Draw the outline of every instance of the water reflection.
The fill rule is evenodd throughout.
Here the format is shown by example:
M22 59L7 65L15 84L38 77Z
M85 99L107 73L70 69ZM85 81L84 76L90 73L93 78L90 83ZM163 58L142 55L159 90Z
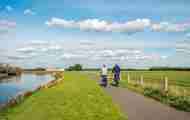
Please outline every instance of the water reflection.
M53 77L49 74L47 74L39 75L26 73L19 76L15 77L6 78L2 80L1 79L0 86L0 104L6 103L7 101L18 94L18 93L23 92L34 90L38 87L43 84L45 84L53 79Z
M17 76L11 76L0 80L0 84L14 82L20 82L21 80L21 75Z

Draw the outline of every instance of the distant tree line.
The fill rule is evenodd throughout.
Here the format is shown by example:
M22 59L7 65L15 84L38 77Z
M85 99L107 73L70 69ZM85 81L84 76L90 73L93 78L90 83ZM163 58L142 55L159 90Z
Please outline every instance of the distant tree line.
M122 67L121 71L148 71L150 69L141 69L129 68L125 68L127 69L123 68Z
M28 69L24 69L24 71L46 71L46 68L37 67L39 68Z
M152 67L148 69L151 71L190 71L190 68L184 67Z
M187 67L152 67L150 68L144 69L130 68L122 68L121 71L190 71L190 66L189 68ZM99 68L83 68L81 64L76 64L72 66L70 66L65 70L72 71L98 71L101 69ZM113 68L108 68L109 71L113 70L111 69Z
M130 68L121 68L121 71L190 71L190 67L169 67L165 66L167 67L151 67L146 69ZM84 67L80 64L75 64L73 65L72 65L65 69L67 71L98 71L102 68L82 68ZM38 67L40 68L30 69L24 69L27 71L43 71L47 70L44 68L42 68ZM111 69L113 68L108 68L109 71L113 70Z
M148 71L150 69L140 69L128 68L124 69L126 68L121 68L121 71ZM82 71L99 71L101 69L99 68L83 68ZM113 68L108 68L108 71L112 71Z
M101 69L99 68L83 68L82 71L99 71Z
M150 68L145 69L131 68L121 68L121 71L190 71L190 66L189 68L187 67L152 67ZM83 71L96 71L100 70L100 68L84 68ZM112 68L108 68L109 71L113 69Z

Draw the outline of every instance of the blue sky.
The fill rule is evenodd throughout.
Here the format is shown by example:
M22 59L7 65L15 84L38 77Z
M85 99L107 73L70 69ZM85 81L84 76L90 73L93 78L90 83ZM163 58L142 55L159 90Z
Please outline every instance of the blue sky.
M190 4L190 0L132 0L76 0L0 0L0 63L6 63L17 64L26 67L66 67L72 64L79 63L83 64L86 67L98 67L103 63L111 66L116 63L120 64L123 67L145 68L152 66L190 66Z

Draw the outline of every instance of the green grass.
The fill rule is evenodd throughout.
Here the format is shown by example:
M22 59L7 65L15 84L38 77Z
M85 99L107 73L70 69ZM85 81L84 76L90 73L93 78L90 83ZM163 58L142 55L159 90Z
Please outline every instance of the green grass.
M165 76L167 76L169 80L169 84L177 85L179 86L190 87L190 71L129 71L131 80L140 80L140 76L143 75L144 79L144 80L149 81L155 82L159 82L164 79ZM122 79L127 80L127 72L123 72L122 75Z
M66 72L64 82L52 88L45 89L38 92L34 94L28 98L21 104L0 113L0 115L3 115L9 119L7 120L128 120L121 112L117 105L114 104L111 98L105 94L101 87L99 87L96 81L90 80L87 74L79 72Z
M140 80L140 76L143 75L144 79L144 80L149 81L155 82L159 82L163 80L165 76L167 76L169 81L169 84L172 84L180 86L189 87L190 87L190 71L123 71L122 74L122 80L127 80L128 76L127 78L128 72L130 75L130 79L133 80ZM98 75L99 71L94 71L89 73L94 74ZM111 74L111 72L108 73Z
M122 78L121 85L122 87L126 87L131 88L131 89L139 92L143 91L143 89L141 85L140 84L140 77L142 74L144 82L143 87L151 87L151 88L164 90L164 77L167 76L168 78L168 87L170 94L172 94L178 96L190 96L189 89L190 91L190 71L130 71L126 72L122 72ZM128 78L127 76L129 72L130 78L130 85L127 80Z

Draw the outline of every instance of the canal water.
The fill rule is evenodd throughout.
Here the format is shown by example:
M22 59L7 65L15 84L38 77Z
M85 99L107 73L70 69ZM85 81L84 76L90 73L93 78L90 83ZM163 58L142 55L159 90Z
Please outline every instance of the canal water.
M7 103L7 101L11 99L17 95L17 94L21 92L25 92L34 90L39 87L39 86L47 83L51 81L52 79L53 81L53 77L49 74L43 75L39 75L27 73L25 74L23 74L20 76L8 78L6 78L2 80L0 80L0 105L6 103Z

